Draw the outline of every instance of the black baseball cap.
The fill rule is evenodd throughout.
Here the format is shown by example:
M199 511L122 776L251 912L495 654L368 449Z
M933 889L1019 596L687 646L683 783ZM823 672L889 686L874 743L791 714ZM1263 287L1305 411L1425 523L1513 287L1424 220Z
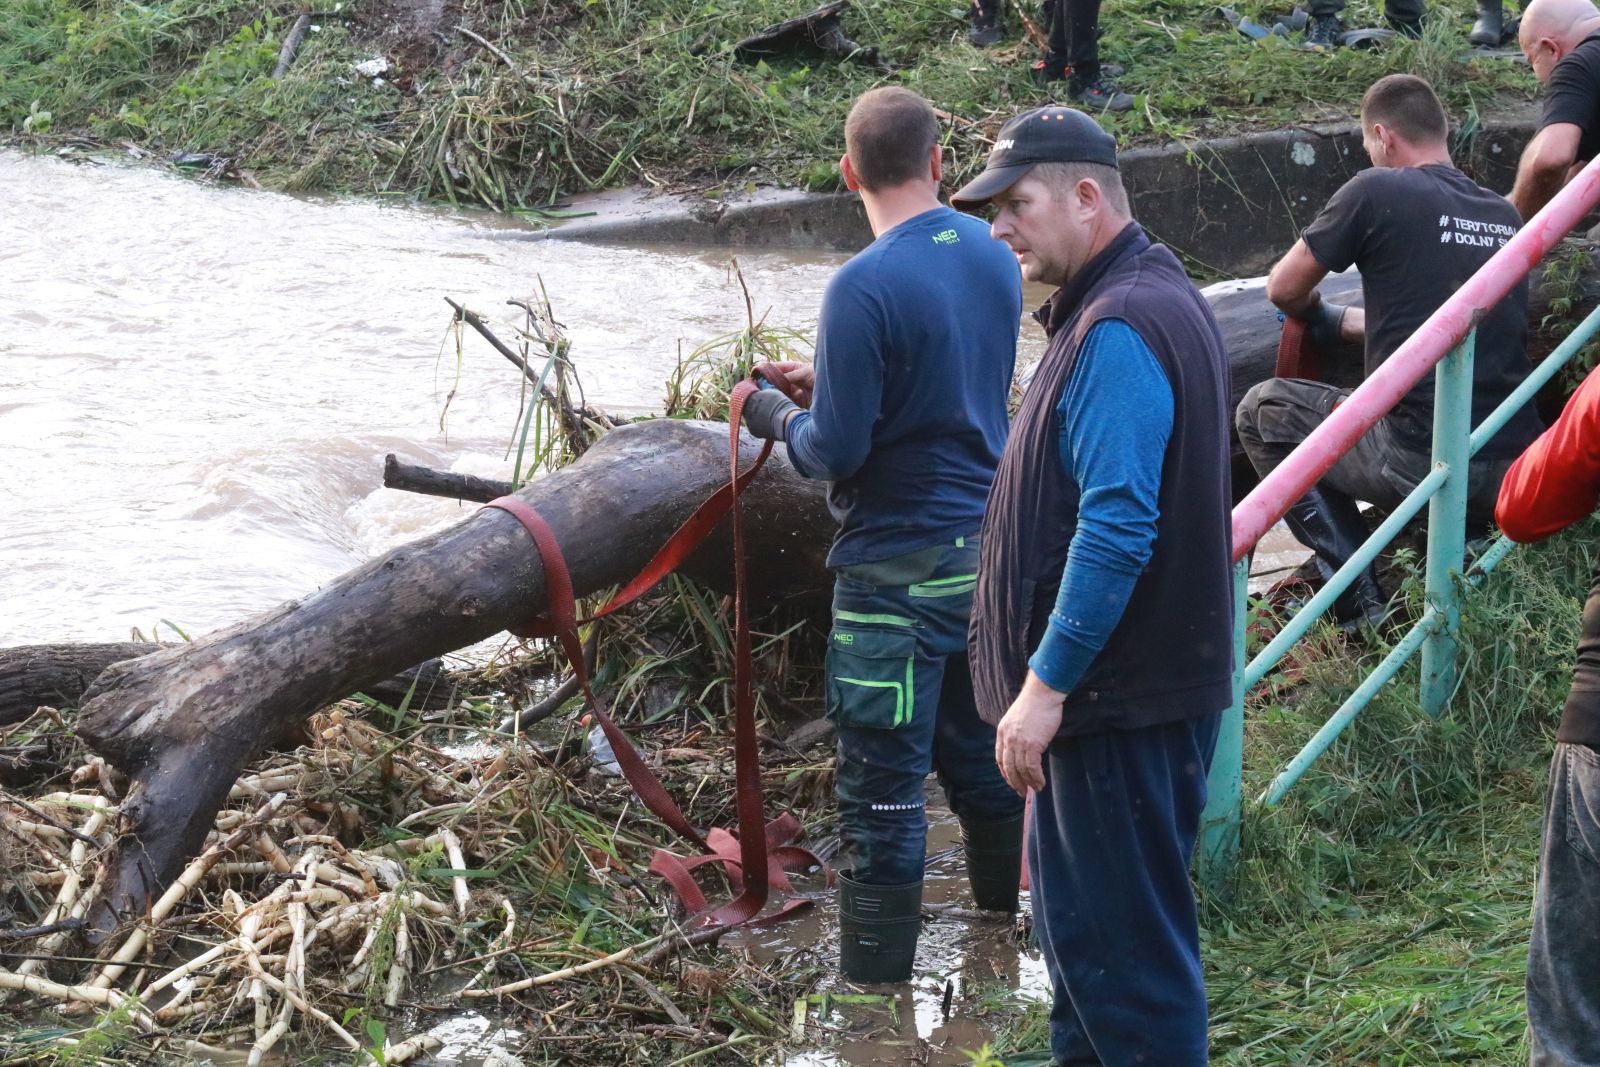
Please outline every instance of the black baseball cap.
M1084 112L1061 106L1050 106L1031 110L1014 117L1001 128L982 174L951 196L950 205L960 211L974 211L1016 183L1036 164L1054 162L1089 162L1117 168L1115 138Z

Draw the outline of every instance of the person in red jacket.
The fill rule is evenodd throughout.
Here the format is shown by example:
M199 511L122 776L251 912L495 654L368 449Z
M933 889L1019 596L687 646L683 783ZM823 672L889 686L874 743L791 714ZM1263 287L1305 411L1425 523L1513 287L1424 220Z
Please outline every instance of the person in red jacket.
M1527 977L1527 1005L1532 1042L1531 1067L1566 1067L1600 1064L1600 575L1598 571L1584 607L1573 682L1562 712L1551 769ZM1559 418L1508 470L1497 500L1496 519L1505 533L1518 543L1543 539L1592 514L1600 497L1600 373L1597 369L1583 382Z

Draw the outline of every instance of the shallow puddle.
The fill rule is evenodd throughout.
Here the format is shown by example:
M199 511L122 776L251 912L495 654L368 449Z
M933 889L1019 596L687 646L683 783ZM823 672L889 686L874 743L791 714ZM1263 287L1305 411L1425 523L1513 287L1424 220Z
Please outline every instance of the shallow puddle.
M815 900L817 906L778 926L735 930L721 939L722 953L747 953L758 962L813 963L828 976L797 1003L759 1005L768 1016L789 1020L790 1036L780 1053L751 1061L791 1067L862 1067L895 1064L953 1067L970 1063L971 1054L995 1039L995 1009L1025 999L1047 999L1049 983L1040 954L1028 945L1019 924L944 913L942 908L971 909L957 820L945 805L940 789L929 781L929 855L924 893L925 921L919 942L913 981L903 985L857 987L837 974L837 911L833 893L822 886L820 877L795 880L801 892ZM444 1044L418 1063L452 1067L508 1067L525 1062L518 1054L531 1036L492 1013L460 1012L441 1019L427 1031ZM1029 905L1023 892L1023 914Z
M776 1061L787 1067L837 1067L908 1063L947 1067L969 1063L971 1053L995 1038L991 1007L1020 998L1047 999L1049 983L1040 954L1028 945L1017 924L941 914L940 908L971 909L957 820L947 807L937 786L929 782L929 854L924 892L925 922L919 941L913 979L908 985L854 987L837 974L837 909L831 892L815 892L819 907L777 927L736 932L722 941L728 951L745 947L759 960L783 959L799 952L814 953L828 974L801 1008L789 1006L791 1025L790 1052ZM861 994L880 999L855 999Z

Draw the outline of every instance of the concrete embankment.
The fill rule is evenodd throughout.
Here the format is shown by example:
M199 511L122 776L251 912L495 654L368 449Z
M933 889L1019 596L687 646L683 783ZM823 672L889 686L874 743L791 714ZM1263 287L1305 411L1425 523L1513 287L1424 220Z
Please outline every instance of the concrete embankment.
M1130 149L1122 155L1122 169L1139 219L1153 235L1187 257L1198 272L1216 275L1260 274L1291 243L1348 177L1368 165L1358 123L1305 125L1220 139ZM858 199L852 194L763 189L742 197L654 196L630 188L579 199L573 208L595 214L567 222L533 236L612 243L677 243L739 247L802 247L854 251L872 239ZM1536 127L1537 111L1531 107L1486 115L1476 127L1457 129L1452 144L1459 166L1496 191L1509 191L1519 154Z

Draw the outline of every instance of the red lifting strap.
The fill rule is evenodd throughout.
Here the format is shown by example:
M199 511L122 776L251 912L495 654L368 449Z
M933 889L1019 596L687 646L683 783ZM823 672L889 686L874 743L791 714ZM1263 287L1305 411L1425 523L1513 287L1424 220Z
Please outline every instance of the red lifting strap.
M1285 316L1276 358L1275 378L1294 378L1320 381L1320 353L1310 337L1306 322L1294 316Z
M747 472L739 473L739 430L744 400L758 388L749 379L735 386L730 399L730 482L702 504L668 540L641 573L586 622L607 615L641 596L680 564L728 513L732 516L735 581L735 652L734 656L737 837L719 828L702 837L691 825L592 690L584 664L570 576L554 534L534 509L518 496L500 497L485 506L510 513L527 529L540 554L546 576L548 615L512 632L521 637L554 637L561 645L629 784L644 804L678 834L706 854L686 860L658 850L649 868L669 880L689 911L704 925L739 925L755 917L765 905L770 889L793 893L784 871L821 866L831 887L833 873L811 853L790 843L800 836L800 824L787 814L765 823L752 687L749 624L746 610L744 556L738 496L763 465L773 446L769 440ZM713 862L722 863L730 881L743 887L739 897L706 915L707 904L691 873L694 868ZM792 395L790 384L777 369L759 364L754 371ZM792 899L767 921L774 921L810 904L805 899Z

